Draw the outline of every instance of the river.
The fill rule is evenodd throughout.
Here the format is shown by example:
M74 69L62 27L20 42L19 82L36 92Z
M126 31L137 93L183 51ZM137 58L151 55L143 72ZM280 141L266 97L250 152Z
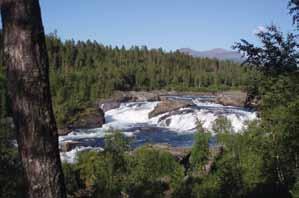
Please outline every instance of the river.
M203 127L211 131L214 121L220 116L224 116L230 120L235 132L240 132L246 126L246 122L251 121L257 118L256 112L245 108L230 106L225 106L210 102L212 96L168 96L170 100L181 100L190 102L194 105L190 107L181 109L171 113L167 113L151 118L148 115L155 107L159 102L136 102L122 103L120 107L115 109L110 110L105 113L106 124L101 128L86 130L80 130L74 131L67 135L59 137L60 144L70 141L75 141L80 142L80 146L68 152L62 152L61 157L63 161L74 162L76 153L85 150L101 150L103 146L105 134L118 130L131 139L132 147L137 147L144 144L165 143L175 147L188 147L192 146L198 120L202 123Z

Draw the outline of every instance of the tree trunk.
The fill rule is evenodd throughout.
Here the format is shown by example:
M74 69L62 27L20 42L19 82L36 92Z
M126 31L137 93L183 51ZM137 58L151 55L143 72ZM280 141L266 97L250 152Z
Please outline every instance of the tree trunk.
M28 197L33 198L66 198L63 176L59 154L57 129L55 119L53 114L48 73L48 59L44 31L42 24L39 2L38 0L0 0L1 11L4 37L4 51L5 65L7 68L8 92L12 105L13 116L17 131L17 138L19 150L23 165L26 182L28 189Z

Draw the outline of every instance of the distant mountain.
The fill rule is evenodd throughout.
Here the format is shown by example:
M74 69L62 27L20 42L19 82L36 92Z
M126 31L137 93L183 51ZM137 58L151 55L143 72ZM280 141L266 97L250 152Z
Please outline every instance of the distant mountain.
M182 48L178 50L183 53L188 54L195 57L200 57L215 58L221 60L230 60L240 62L244 61L240 53L235 51L225 50L227 49L218 48L206 51L198 51L188 48Z

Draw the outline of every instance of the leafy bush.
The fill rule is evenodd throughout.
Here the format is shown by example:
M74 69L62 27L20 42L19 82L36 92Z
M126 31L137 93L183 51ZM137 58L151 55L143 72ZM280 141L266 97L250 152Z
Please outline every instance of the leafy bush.
M174 188L179 185L182 180L184 176L184 169L177 163L172 155L165 151L145 146L144 147L137 149L134 153L130 162L130 185L128 189L128 193L134 197L163 197L163 192L170 187ZM158 186L162 187L157 189L157 185Z
M201 172L203 171L203 167L207 162L209 158L209 140L211 136L210 133L206 133L203 131L198 131L195 135L195 143L193 144L191 153L190 162L192 170L193 171Z

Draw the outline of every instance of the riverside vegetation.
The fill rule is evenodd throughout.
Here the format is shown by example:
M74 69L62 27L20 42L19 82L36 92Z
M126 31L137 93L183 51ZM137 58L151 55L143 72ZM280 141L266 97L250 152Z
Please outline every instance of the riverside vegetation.
M209 144L210 134L199 126L196 139L191 151L188 168L176 161L174 157L165 151L145 146L132 151L129 146L128 140L119 133L106 137L104 152L83 152L79 155L77 164L64 164L64 170L67 192L70 197L200 197L299 197L299 143L299 90L298 55L296 36L292 34L285 36L275 26L270 26L267 31L258 33L262 45L258 48L244 40L236 44L235 48L247 54L247 64L254 69L248 69L232 62L195 58L176 52L166 53L161 50L150 50L135 47L129 50L106 47L89 41L76 43L72 41L61 42L55 35L48 36L48 44L51 67L51 79L55 110L58 121L62 124L66 122L65 118L72 115L79 109L89 105L96 99L109 96L113 90L140 90L163 89L190 90L242 88L247 90L251 98L260 98L260 119L252 123L241 133L234 133L230 123L224 118L220 118L214 123L213 130L216 134L216 144L222 152L215 154ZM22 172L16 151L12 143L13 135L6 119L10 114L9 103L6 97L4 72L1 68L0 79L1 108L0 147L0 175L1 197L22 197ZM294 15L294 23L298 22L298 2L294 0L290 4L291 11Z

